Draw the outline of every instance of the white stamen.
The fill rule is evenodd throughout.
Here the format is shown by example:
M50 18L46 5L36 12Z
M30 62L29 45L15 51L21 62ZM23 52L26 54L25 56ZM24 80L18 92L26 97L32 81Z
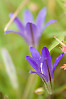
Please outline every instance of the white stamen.
M40 64L41 70L42 75L43 74L42 67L43 63Z

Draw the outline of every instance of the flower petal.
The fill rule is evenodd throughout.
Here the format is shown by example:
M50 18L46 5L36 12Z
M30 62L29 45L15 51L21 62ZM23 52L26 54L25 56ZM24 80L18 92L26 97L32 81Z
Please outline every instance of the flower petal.
M52 70L52 61L51 56L49 52L49 51L46 46L44 48L43 46L42 52L42 56L43 60L46 60L49 67L50 71Z
M44 7L39 13L36 20L36 23L38 27L38 29L42 30L43 24L45 20L46 14L46 8Z
M43 28L42 33L46 27L51 24L57 22L57 20L51 20L47 22Z
M25 38L23 34L21 32L12 30L7 30L9 31L5 31L5 34L9 33L13 33L12 32L17 34Z
M29 71L29 73L35 73L43 80L41 81L48 82L48 80L46 76L38 72L33 71Z
M33 15L32 14L29 10L25 10L23 14L24 22L26 24L29 22L34 23Z
M19 31L9 30L4 32L6 33L4 34L11 33L12 33L12 32L20 35L20 32Z
M17 16L14 20L14 22L19 30L23 33L24 33L25 28L22 23L18 17ZM11 19L13 17L13 13L10 13L9 16Z
M55 62L53 66L53 74L54 72L54 71L57 65L61 59L64 55L66 53L63 53L61 54L57 57Z
M30 51L33 58L37 63L39 66L40 64L41 56L39 52L33 47L30 47Z
M38 31L36 25L32 23L27 23L26 26L26 31L27 33L26 34L27 42L31 45L33 46L38 44L39 39L38 35Z
M48 80L50 80L51 83L52 75L52 62L50 54L48 49L46 48L48 47L43 47L42 52L42 60L43 62L41 64L41 72L45 75L47 76Z
M41 62L42 66L41 64L41 73L45 75L47 78L49 82L50 80L50 83L53 78L52 70L50 70L47 60L44 60L42 64Z
M36 62L34 61L32 57L28 56L26 56L26 59L30 64L36 71L40 72L40 69Z

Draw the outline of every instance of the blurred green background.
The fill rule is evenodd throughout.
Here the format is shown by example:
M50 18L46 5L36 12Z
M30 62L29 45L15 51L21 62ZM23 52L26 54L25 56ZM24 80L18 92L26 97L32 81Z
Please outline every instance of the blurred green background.
M30 52L30 50L28 46L22 37L18 35L13 33L5 35L4 34L4 28L7 23L8 23L9 19L9 13L14 12L15 12L18 7L23 0L0 0L0 99L4 99L2 98L7 95L8 99L66 99L66 71L60 69L60 65L61 66L66 63L66 55L62 58L57 67L54 74L54 90L57 92L52 96L54 97L51 97L44 92L44 94L42 95L36 95L34 92L37 88L42 87L43 87L43 83L40 78L36 75L34 76L33 74L29 74L29 70L33 69L32 68L27 61L26 62L25 56L31 55ZM54 63L55 60L62 52L59 48L60 45L59 45L55 47L56 43L57 44L59 43L53 38L53 34L54 35L61 40L66 41L66 0L29 0L28 4L22 8L18 15L21 18L19 19L23 19L23 12L25 9L29 9L33 14L35 20L39 11L44 7L48 8L47 9L47 13L45 21L45 23L50 20L52 19L56 19L57 21L57 23L52 24L47 27L44 31L41 37L37 50L41 53L42 47L47 46L47 47L50 51L53 63ZM7 73L3 59L1 54L1 50L2 48L6 48L8 51L10 55L15 66L18 82L19 87L17 89L13 88L13 87L11 83L10 79ZM17 30L16 26L12 23L9 27L8 29Z

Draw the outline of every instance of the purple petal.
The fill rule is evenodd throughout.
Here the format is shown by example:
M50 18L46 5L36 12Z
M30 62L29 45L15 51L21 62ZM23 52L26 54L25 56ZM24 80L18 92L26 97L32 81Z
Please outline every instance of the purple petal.
M47 60L44 60L42 64L41 62L41 73L45 75L47 78L49 82L50 80L50 83L53 78L52 71L53 70L50 70Z
M57 22L57 20L51 20L47 22L44 27L43 30L49 25L53 23Z
M49 52L49 51L46 46L44 48L43 46L42 53L43 60L46 60L48 64L50 70L52 70L52 61L51 56Z
M57 57L53 67L53 74L54 72L54 71L57 65L61 59L64 55L66 53L63 53L61 54Z
M48 47L43 47L42 52L42 60L43 58L42 66L42 70L43 74L44 74L48 77L49 81L51 77L52 79L52 62L50 54L48 49L46 48Z
M47 77L48 81L49 79L48 71L46 61L45 59L42 64L41 62L42 66L41 68L43 69L41 71L42 73L43 74Z
M27 33L26 32L27 41L29 44L33 46L38 44L39 39L38 35L38 31L36 25L31 23L27 23L26 25L26 29Z
M39 52L33 47L30 47L30 51L33 58L37 63L38 64L40 65L41 56Z
M20 35L20 32L19 31L9 30L4 32L6 33L4 34L11 33L12 33L12 32Z
M25 38L24 34L20 33L22 32L11 30L7 30L9 31L5 31L5 34L9 33L13 33L12 32L17 34Z
M25 10L23 14L24 22L25 24L29 23L27 22L34 23L33 15L32 14L29 10Z
M34 61L32 57L28 56L26 56L26 59L30 64L36 71L40 72L40 69L36 62Z
M14 20L14 22L19 30L23 33L24 33L25 28L22 23L18 17L17 16ZM11 19L13 17L13 13L10 13L9 16Z
M33 71L29 71L29 73L35 73L43 80L41 81L48 82L48 80L46 76L38 72Z
M37 25L39 30L42 30L43 24L45 20L46 14L46 8L44 7L39 13L37 17L36 22Z

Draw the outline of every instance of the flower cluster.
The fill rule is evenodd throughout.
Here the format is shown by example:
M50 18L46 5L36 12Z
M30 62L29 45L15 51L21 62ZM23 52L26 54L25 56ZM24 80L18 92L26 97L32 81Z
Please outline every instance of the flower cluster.
M14 24L15 23L19 31L10 30L6 31L5 30L5 34L9 33L13 33L11 32L18 34L23 37L30 47L31 46L38 46L39 41L42 34L45 28L52 23L56 22L56 20L51 20L49 21L44 25L46 14L47 10L46 12L46 8L43 8L39 13L36 19L36 21L35 23L32 15L32 14L29 10L25 10L23 14L24 25L18 17L17 16L14 20ZM13 17L13 13L10 13L9 17L12 18Z
M56 22L56 20L51 20L49 21L44 25L46 14L47 10L46 12L46 8L43 8L38 14L37 19L36 17L36 22L34 22L34 19L31 12L29 10L25 10L23 14L23 18L24 22L23 24L20 19L17 17L14 19L14 23L15 23L19 31L10 30L6 31L5 30L5 34L13 32L14 33L18 34L23 37L28 44L30 47L31 45L30 49L32 56L33 57L27 56L26 55L26 59L30 64L36 71L30 71L30 73L34 73L38 75L42 80L43 81L48 92L50 94L52 93L53 85L54 72L57 65L66 52L66 45L64 44L58 39L54 36L53 36L58 42L59 40L59 42L62 46L61 50L64 52L58 56L53 66L52 63L51 57L49 51L46 46L44 48L43 46L42 53L41 55L34 47L35 45L35 47L38 46L39 41L42 34L45 28L52 23ZM9 17L11 18L13 17L13 13L10 13ZM66 63L65 66L64 66L60 68L65 68L66 70ZM43 91L42 89L41 91Z

